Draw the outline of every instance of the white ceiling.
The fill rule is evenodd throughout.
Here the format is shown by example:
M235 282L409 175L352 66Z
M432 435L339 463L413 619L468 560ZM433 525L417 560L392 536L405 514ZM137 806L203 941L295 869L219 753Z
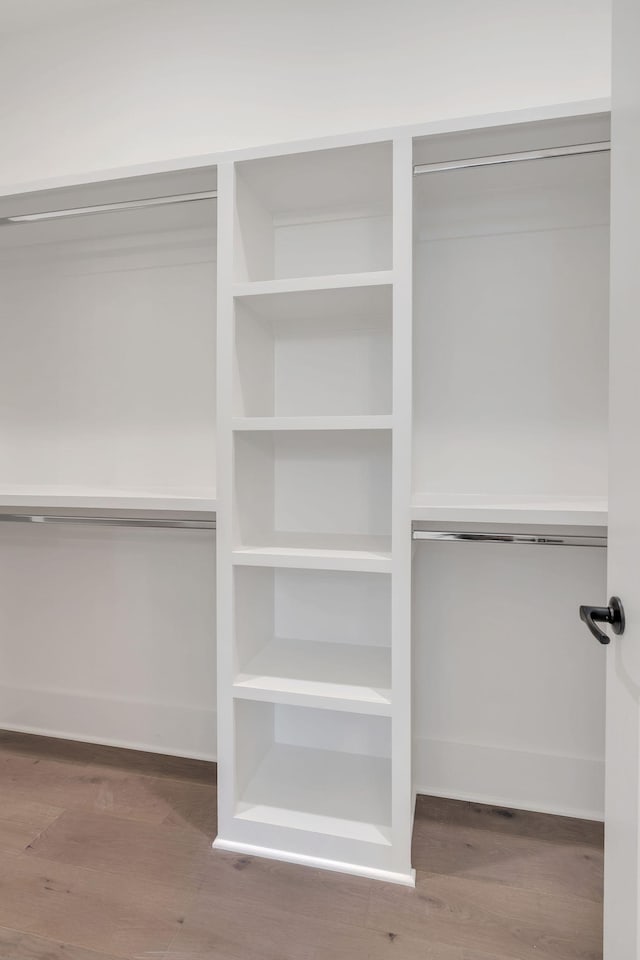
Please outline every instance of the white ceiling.
M65 22L74 17L80 15L84 16L88 13L100 12L104 8L123 3L123 0L0 0L0 35L19 31L37 29L41 27Z

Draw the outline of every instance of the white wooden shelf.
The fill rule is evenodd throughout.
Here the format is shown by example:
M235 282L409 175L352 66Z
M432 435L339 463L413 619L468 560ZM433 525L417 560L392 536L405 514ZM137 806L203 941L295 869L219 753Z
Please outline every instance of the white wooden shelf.
M173 513L180 512L205 512L212 513L216 511L215 491L202 491L191 493L164 491L142 491L60 486L11 486L0 488L0 508L61 509L150 511Z
M237 431L309 431L324 430L328 431L341 430L387 430L392 428L392 415L356 415L354 416L286 416L240 417L232 419L232 428Z
M519 497L476 495L445 496L418 493L413 496L411 512L413 521L459 523L511 523L565 526L607 526L608 508L606 498L582 498L541 496Z
M387 270L356 273L335 274L326 276L316 276L279 279L235 283L233 287L233 296L237 298L242 297L272 295L365 287L388 285L393 283L393 271Z
M349 536L315 537L311 535L289 534L273 538L284 542L267 545L248 545L236 546L232 553L233 565L243 565L371 572L391 572L391 546L389 537Z
M387 759L312 748L275 744L269 750L241 795L234 816L239 819L388 846L391 842L390 827L391 818L390 803L391 763Z
M391 714L391 648L330 642L306 641L275 638L253 657L236 678L233 691L237 698L262 700L267 702L306 706L387 716Z

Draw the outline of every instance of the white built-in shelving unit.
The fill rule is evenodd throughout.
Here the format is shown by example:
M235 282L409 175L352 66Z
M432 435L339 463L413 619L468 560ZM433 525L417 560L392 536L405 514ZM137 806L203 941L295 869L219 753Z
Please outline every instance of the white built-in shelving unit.
M410 441L411 166L410 141L405 139L220 165L220 244L218 392L221 469L218 556L220 584L219 631L229 642L220 656L219 687L220 746L229 776L221 787L218 847L271 855L411 883L410 607L408 602Z
M585 640L576 605L605 591L605 550L593 549L607 525L608 152L604 151L420 172L427 165L609 140L608 115L589 104L246 151L191 163L172 173L152 171L0 198L0 514L195 522L187 529L4 523L0 529L0 604L3 620L0 726L206 758L218 761L219 847L410 884L414 791L582 816L601 815L604 676L601 649ZM197 194L201 199L20 222L8 216ZM531 543L437 541L438 534L485 532L539 536ZM578 546L551 546L565 533ZM412 527L433 536L412 541Z

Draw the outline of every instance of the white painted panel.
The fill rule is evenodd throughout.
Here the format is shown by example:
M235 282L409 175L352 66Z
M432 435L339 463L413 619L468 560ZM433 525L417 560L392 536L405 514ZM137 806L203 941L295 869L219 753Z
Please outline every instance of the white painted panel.
M205 531L4 524L0 535L0 662L2 674L0 726L192 756L215 758L215 534Z
M604 656L578 619L577 610L585 595L600 596L604 588L606 551L596 548L454 543L420 543L414 556L415 741L416 785L427 792L575 815L602 815L604 760ZM567 775L555 772L560 762Z
M389 758L391 754L391 721L385 717L374 717L328 711L323 711L319 714L316 710L283 705L275 707L274 737L277 743L308 747L345 753Z
M310 416L388 414L391 410L391 286L357 286L352 288L245 297L236 302L236 340L237 364L235 410L244 416Z
M611 0L582 0L560 4L557 0L459 0L436 0L370 4L371 0L302 5L296 0L281 0L277 4L242 0L221 9L209 0L153 0L151 17L147 1L131 0L98 11L96 2L2 0L0 24L23 28L8 33L1 60L0 113L3 117L3 150L0 159L0 182L9 183L133 163L160 161L212 151L360 130L609 96Z
M384 535L389 533L391 449L390 437L386 431L323 432L266 434L242 432L235 436L236 468L239 513L237 521L242 544L273 543L273 534L309 534L308 541L312 545L314 535Z
M274 525L276 530L339 533L385 534L389 531L391 451L391 439L388 433L354 431L349 433L310 434L303 436L281 434L275 438L275 478Z
M536 752L484 744L417 737L414 742L414 758L417 793L495 805L502 807L536 811L555 815L597 820L603 820L604 758L570 756L545 750Z
M4 485L109 489L189 495L215 491L215 264L212 255L182 258L179 242L172 253L145 250L142 262L118 248L86 261L69 257L58 263L25 265L14 277L4 275L0 322L0 471Z
M275 347L276 390L273 407L278 414L292 413L318 415L388 413L391 408L391 349L388 325L373 318L369 326L350 325L327 317L323 325L310 330L308 326L280 325Z
M275 585L276 614L275 619L276 636L287 638L301 637L314 642L335 642L389 647L391 641L390 606L390 584L387 576L325 571L295 571L281 570L276 572Z
M611 216L612 236L611 257L610 474L611 496L609 561L607 591L585 602L597 605L611 595L621 597L626 617L625 635L613 638L607 650L607 701L604 912L604 960L636 960L640 952L640 705L640 592L638 580L640 523L640 463L638 432L640 423L639 372L640 342L640 279L637 240L640 217L640 185L637 178L640 155L640 8L635 0L614 0L613 81L612 130L613 134Z
M283 225L276 228L274 240L275 250L274 277L279 278L385 270L389 269L392 261L391 216L352 217L339 220L337 216L328 221Z
M599 497L606 495L607 395L606 379L608 298L607 157L600 155L471 170L419 176L415 186L422 237L416 248L416 301L414 329L414 491L442 495L568 496Z

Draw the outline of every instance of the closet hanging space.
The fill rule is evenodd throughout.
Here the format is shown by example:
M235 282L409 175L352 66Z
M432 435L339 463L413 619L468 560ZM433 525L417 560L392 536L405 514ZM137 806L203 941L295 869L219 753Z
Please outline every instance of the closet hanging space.
M211 370L215 355L215 247L216 237L215 170L205 169L40 192L2 200L0 207L0 265L2 280L0 375L1 387L0 506L72 507L128 509L213 509L215 497L215 389Z
M414 729L415 782L421 792L577 816L603 816L604 704L604 659L597 643L589 642L576 614L584 596L605 596L607 488L609 133L607 116L595 116L501 127L415 140L414 202L415 238L413 507L415 684L419 692Z
M216 170L209 167L33 192L0 200L0 606L3 628L0 643L0 727L214 759L215 753L215 412Z
M609 159L607 118L582 119L510 127L415 140L416 287L414 333L414 519L428 520L606 525Z

